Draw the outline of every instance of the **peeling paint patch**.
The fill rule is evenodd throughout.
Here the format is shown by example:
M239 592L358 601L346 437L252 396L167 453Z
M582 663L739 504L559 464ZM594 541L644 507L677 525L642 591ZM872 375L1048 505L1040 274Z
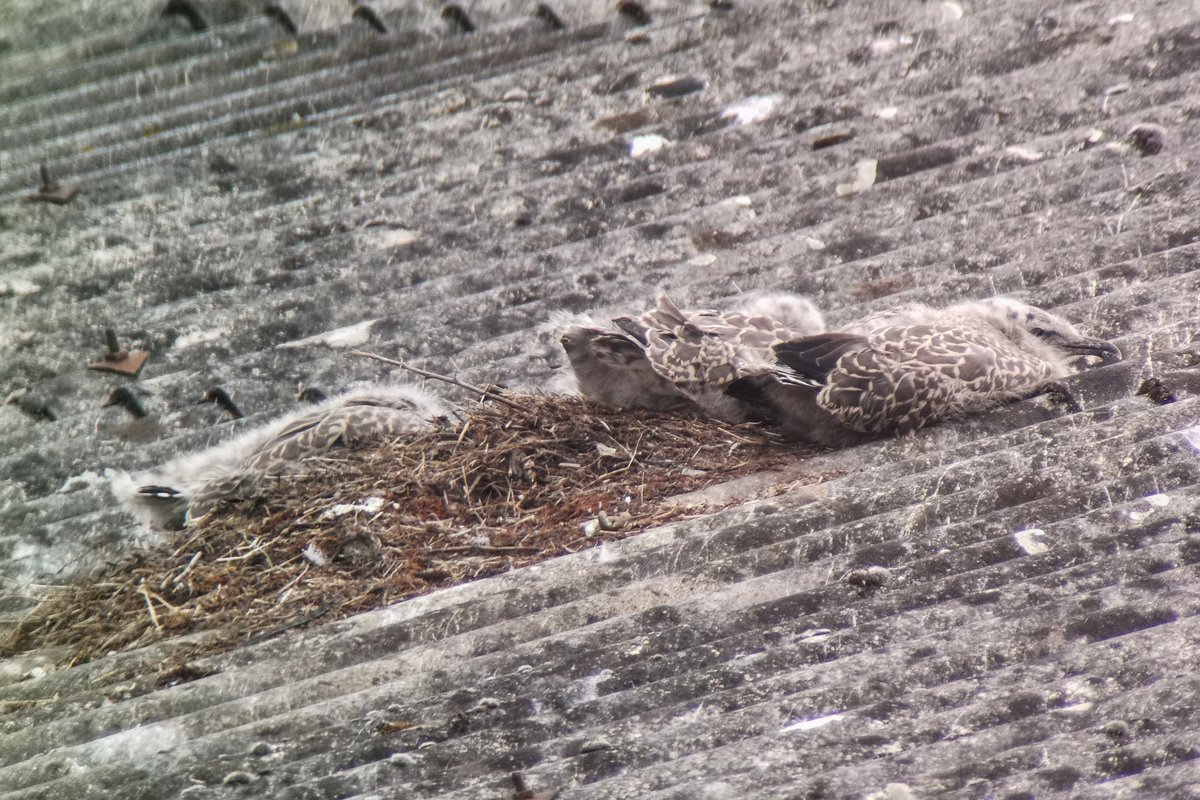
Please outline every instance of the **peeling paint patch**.
M866 795L864 800L916 800L916 796L909 785L902 783L887 783L883 789Z
M834 714L797 722L788 725L781 729L785 732L813 730L844 719L845 714Z
M846 183L839 183L836 188L837 194L841 196L862 192L871 187L876 182L878 161L872 158L859 161L855 167L855 176L852 182Z
M1015 533L1014 537L1019 547L1029 555L1037 555L1048 551L1049 547L1040 540L1047 535L1044 530L1036 528L1032 528Z
M27 296L41 291L41 286L27 279L19 277L10 277L0 281L0 296Z
M749 97L731 104L724 109L721 114L722 118L733 118L737 124L743 125L756 123L769 119L780 99L778 95L762 95Z
M174 344L178 348L188 348L196 345L221 339L228 333L228 329L218 328L211 328L194 331L183 335L177 338Z
M960 21L964 15L964 10L960 4L951 0L945 0L940 6L942 21L947 23Z
M1127 513L1132 522L1140 522L1146 518L1151 516L1155 513L1155 509L1165 508L1170 502L1169 496L1161 493L1155 493L1141 499L1151 507L1147 509L1131 509Z
M637 157L658 151L671 144L670 141L659 135L655 134L648 134L633 137L630 142L629 153L631 157Z
M395 229L382 229L375 234L375 245L378 249L385 250L408 245L418 240L420 236L419 231L401 228Z
M1045 156L1042 152L1019 146L1011 146L1006 149L1007 153L1022 161L1031 162L1035 162L1040 160Z
M371 329L378 320L369 320L354 325L341 328L297 340L276 345L277 348L293 348L314 345L322 345L335 348L341 347L360 346L368 341Z

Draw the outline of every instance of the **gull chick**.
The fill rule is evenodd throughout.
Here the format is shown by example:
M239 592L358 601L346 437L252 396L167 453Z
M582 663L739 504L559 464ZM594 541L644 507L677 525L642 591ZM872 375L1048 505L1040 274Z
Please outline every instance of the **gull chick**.
M740 401L725 394L724 389L739 377L744 365L774 364L773 345L824 330L823 316L809 299L795 295L775 293L747 297L743 310L681 310L665 296L659 296L656 307L638 318L620 317L613 320L613 329L574 325L565 330L560 339L574 373L579 390L587 398L617 407L662 410L696 408L715 417L737 422L748 419Z
M302 473L307 460L323 455L336 448L357 446L423 430L445 409L436 397L412 385L381 386L350 392L284 416L264 426L203 451L178 458L136 479L120 472L110 477L115 495L135 514L153 528L175 530L210 513L222 500L256 496L264 478Z
M881 434L904 434L939 421L958 418L1039 393L1072 372L1071 359L1080 356L1121 357L1117 348L1107 341L1084 336L1068 321L1041 309L1006 297L962 303L940 310L913 305L867 318L840 331L795 339L773 347L779 365L746 377L730 387L729 393L758 408L764 417L798 438L836 447Z

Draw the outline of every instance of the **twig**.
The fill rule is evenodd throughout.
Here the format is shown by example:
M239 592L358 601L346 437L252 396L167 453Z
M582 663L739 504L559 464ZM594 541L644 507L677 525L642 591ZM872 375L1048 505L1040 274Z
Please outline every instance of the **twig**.
M342 597L336 594L331 601L307 613L287 622L277 625L247 639L242 643L247 646L256 644L273 637L290 629L304 625L323 616L342 602Z
M189 577L198 560L202 557L202 550L197 550L191 558L182 572L181 572L171 580L172 586L178 587L185 579ZM160 587L165 590L167 581L171 577L169 573L164 579ZM190 581L189 583L189 592L190 590Z
M425 551L429 554L439 555L454 554L482 553L491 554L518 553L538 553L540 548L528 546L500 546L466 545L438 548L430 548Z
M155 629L161 632L162 628L152 604L149 593L143 584L139 585L137 590L144 600L151 620Z
M461 381L455 378L426 370L409 364L401 360L392 359L377 354L359 350L351 350L351 355L373 359L399 367L426 378L443 381L480 395L480 399L492 399L521 411L527 410L520 405L504 397L493 387L481 387Z

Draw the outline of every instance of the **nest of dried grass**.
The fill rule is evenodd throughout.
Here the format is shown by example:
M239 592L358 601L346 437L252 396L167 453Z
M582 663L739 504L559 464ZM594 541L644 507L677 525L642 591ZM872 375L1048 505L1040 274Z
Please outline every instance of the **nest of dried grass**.
M487 576L619 538L684 515L684 509L660 503L664 498L786 463L809 452L753 425L734 426L710 420L644 412L616 411L568 397L506 394L503 404L479 404L457 421L446 421L422 434L321 460L299 476L275 480L265 496L224 506L168 544L134 553L101 574L62 589L16 629L2 648L8 654L49 646L66 646L71 664L185 633L216 631L203 647L209 653L314 621L338 618L442 587Z

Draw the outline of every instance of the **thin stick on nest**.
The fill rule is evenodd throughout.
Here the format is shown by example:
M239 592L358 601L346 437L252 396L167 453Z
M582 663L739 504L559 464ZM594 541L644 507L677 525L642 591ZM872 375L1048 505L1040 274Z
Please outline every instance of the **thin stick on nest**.
M482 387L470 384L453 377L425 370L407 363L401 360L393 359L377 354L359 350L350 350L351 355L373 359L399 367L425 378L442 381L477 394L483 399L491 399L518 410L525 410L518 404L504 397L498 388L490 386Z
M162 627L154 608L150 596L143 582L138 587L137 591L145 601L145 605L152 623L156 630L161 631Z

